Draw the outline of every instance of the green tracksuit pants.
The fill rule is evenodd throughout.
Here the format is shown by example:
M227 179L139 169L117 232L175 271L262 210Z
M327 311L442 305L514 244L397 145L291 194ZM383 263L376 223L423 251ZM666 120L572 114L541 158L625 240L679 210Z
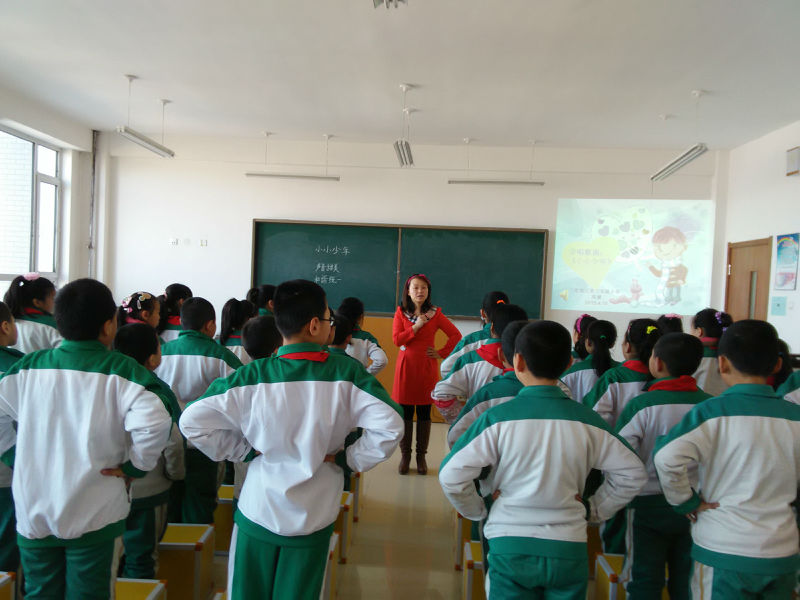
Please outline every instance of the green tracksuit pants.
M19 554L17 543L15 508L11 488L9 487L0 488L0 571L11 571L16 572L19 567Z
M771 575L744 573L740 571L716 568L695 561L691 581L691 591L693 599L720 600L739 600L743 598L757 598L761 600L784 600L792 598L792 594L796 581L796 572Z
M25 600L107 600L112 597L112 589L122 541L118 538L83 546L20 547L22 567L25 574Z
M585 600L587 591L588 573L588 558L576 559L555 558L529 555L497 553L490 554L491 561L486 580L487 599L493 600Z
M263 534L254 534L252 526L245 530L237 524L232 535L228 569L228 600L250 600L257 598L264 600L280 600L284 599L301 600L318 600L323 583L333 525L307 536L282 537L263 530Z
M686 517L676 513L660 495L636 498L627 511L626 546L625 565L620 579L625 585L628 598L632 600L660 600L665 583L665 566L669 567L668 591L672 600L690 600L689 584L692 568L691 550L692 546L690 522Z
M182 502L182 519L183 523L206 524L213 524L213 515L217 504L218 474L218 464L207 457L197 449L187 449L185 453L185 466L186 472L184 488L184 496Z
M123 540L125 556L122 577L140 579L154 579L156 574L158 550L158 545L167 527L167 509L166 494L162 494L164 502L151 506L148 498L134 501L125 524L125 531L123 535Z

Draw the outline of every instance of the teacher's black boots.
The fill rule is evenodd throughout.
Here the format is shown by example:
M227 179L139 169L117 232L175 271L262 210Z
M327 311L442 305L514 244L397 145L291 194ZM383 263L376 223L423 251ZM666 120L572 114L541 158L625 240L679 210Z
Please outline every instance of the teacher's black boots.
M398 472L403 475L408 473L411 459L411 450L413 434L413 420L404 420L404 435L400 443L401 455L401 460L398 467Z
M421 475L426 475L428 470L425 455L428 449L431 427L431 420L419 421L417 423L416 452L417 472Z

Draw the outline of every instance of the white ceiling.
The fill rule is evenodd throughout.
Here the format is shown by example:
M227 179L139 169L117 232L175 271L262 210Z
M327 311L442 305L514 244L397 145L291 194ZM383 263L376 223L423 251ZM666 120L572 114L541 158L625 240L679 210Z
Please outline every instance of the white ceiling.
M400 136L403 81L420 86L408 94L408 103L421 111L412 115L411 139L423 143L457 144L469 136L479 144L518 146L533 138L545 145L611 147L682 148L701 140L716 148L731 148L800 118L800 2L794 0L412 0L396 9L373 8L371 0L0 0L0 85L37 99L93 128L107 131L126 121L128 87L122 74L133 73L142 78L134 84L130 126L148 133L161 131L161 97L175 101L167 109L167 143L170 133L255 137L267 128L285 139L319 139L324 132L352 141L387 141ZM708 90L696 109L690 92L694 89Z

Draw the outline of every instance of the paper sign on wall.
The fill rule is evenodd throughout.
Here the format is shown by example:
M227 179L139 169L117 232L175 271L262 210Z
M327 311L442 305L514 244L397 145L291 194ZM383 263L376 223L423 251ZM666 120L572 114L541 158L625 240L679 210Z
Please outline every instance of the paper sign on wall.
M795 290L797 284L798 256L800 248L800 234L796 233L792 234L786 234L777 236L776 252L776 272L774 290Z

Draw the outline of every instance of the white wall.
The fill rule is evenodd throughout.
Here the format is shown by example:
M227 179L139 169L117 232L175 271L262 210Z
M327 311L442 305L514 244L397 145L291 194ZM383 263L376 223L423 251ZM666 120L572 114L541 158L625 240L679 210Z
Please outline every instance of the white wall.
M800 176L786 177L786 150L800 145L800 120L730 151L727 215L725 221L725 241L730 243L773 236L773 272L770 277L770 307L773 295L785 296L787 300L787 316L776 316L769 313L768 320L773 323L794 353L800 352L800 291L773 291L775 261L774 240L776 235L800 232Z
M569 326L579 313L549 310L549 288L558 197L631 198L712 198L717 164L712 152L653 189L648 176L675 155L668 151L537 148L534 177L546 180L544 188L521 186L453 186L446 183L449 176L465 177L466 155L464 146L414 146L415 168L399 169L390 144L354 144L331 141L329 173L341 175L341 183L245 178L244 171L263 169L264 139L177 138L166 141L176 152L176 159L161 159L113 134L104 134L108 152L107 225L101 275L119 298L141 288L159 293L172 281L188 283L195 293L208 298L219 308L229 296L241 297L250 285L253 218L272 219L459 226L545 228L551 231L548 255L545 315ZM527 177L530 166L530 148L492 148L471 146L471 177ZM270 140L270 169L320 173L324 170L324 143ZM623 330L631 315L603 313ZM181 240L177 246L168 245L171 238ZM200 247L200 239L208 240L207 247ZM476 324L466 323L464 329L474 328Z

